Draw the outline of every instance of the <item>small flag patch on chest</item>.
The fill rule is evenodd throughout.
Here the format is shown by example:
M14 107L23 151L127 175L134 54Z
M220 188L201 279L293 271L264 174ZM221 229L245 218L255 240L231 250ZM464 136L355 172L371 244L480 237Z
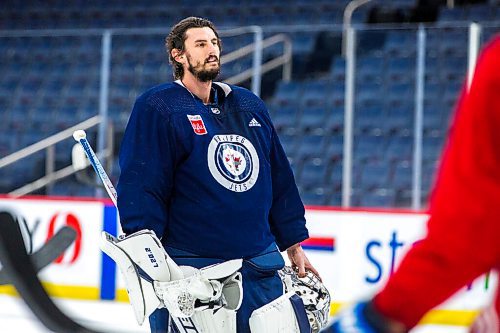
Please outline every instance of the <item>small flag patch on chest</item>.
M261 127L261 124L254 118L253 117L249 123L249 127Z
M205 125L201 116L199 115L187 115L195 134L200 135L204 135L208 133L206 129Z

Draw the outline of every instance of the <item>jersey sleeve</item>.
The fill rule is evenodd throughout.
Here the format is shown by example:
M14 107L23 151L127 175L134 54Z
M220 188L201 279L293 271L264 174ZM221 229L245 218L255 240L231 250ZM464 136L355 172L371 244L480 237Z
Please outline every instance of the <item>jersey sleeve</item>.
M143 229L149 229L154 231L158 237L162 237L168 220L167 210L172 189L173 175L173 166L175 162L175 137L169 118L152 98L141 97L136 102L131 115L122 141L119 158L121 173L117 187L118 197L118 206L122 228L125 233L131 233Z
M500 74L498 63L500 56L500 39L498 39L486 48L478 62L470 90L462 93L446 150L442 162L430 206L427 236L409 251L394 274L390 278L385 287L374 299L375 306L383 314L404 323L408 328L414 327L425 313L445 300L475 278L491 269L498 268L500 263L500 251L498 236L500 232Z
M271 154L270 159L272 183L273 201L270 212L270 223L271 231L275 237L278 246L281 251L285 250L289 247L308 238L308 232L305 223L305 210L297 189L292 170L289 163L283 148L273 127L271 139Z

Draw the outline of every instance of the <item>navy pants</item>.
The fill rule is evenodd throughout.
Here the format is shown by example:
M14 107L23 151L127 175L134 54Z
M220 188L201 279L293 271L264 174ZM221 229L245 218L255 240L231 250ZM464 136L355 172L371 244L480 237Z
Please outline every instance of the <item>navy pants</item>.
M249 322L249 317L254 310L274 300L283 294L283 286L277 271L284 266L284 261L275 244L273 244L257 256L243 260L243 264L241 269L243 289L243 297L241 306L237 313L237 333L250 333ZM200 268L223 261L211 258L203 258L191 253L167 247L167 252L178 265L187 265ZM152 333L166 333L169 323L169 318L167 309L163 308L157 310L150 315L149 320Z

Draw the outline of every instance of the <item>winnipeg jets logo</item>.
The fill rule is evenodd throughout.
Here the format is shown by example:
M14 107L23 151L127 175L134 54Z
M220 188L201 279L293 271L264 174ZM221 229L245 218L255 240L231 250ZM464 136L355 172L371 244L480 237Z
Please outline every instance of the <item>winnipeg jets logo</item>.
M233 135L217 135L213 137L209 145L207 158L209 169L212 175L217 181L221 185L230 190L236 192L243 192L249 190L256 183L259 173L259 160L258 155L252 143L243 136L231 134Z
M243 155L239 152L234 150L230 147L226 147L223 151L223 161L226 168L231 171L231 173L237 176L241 174L242 172L246 167L246 161Z

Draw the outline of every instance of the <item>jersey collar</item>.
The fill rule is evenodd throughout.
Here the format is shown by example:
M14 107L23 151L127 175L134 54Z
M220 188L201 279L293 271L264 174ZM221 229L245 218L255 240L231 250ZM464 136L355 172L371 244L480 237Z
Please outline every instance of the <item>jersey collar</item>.
M213 84L211 90L211 95L213 102L208 104L218 104L219 99L218 96L218 89L213 85L215 85L220 88L221 88L224 93L224 97L227 97L232 90L230 86L227 84L220 82L213 82ZM201 101L201 100L187 89L180 79L179 79L174 81L174 82L183 87L191 94L194 99Z

